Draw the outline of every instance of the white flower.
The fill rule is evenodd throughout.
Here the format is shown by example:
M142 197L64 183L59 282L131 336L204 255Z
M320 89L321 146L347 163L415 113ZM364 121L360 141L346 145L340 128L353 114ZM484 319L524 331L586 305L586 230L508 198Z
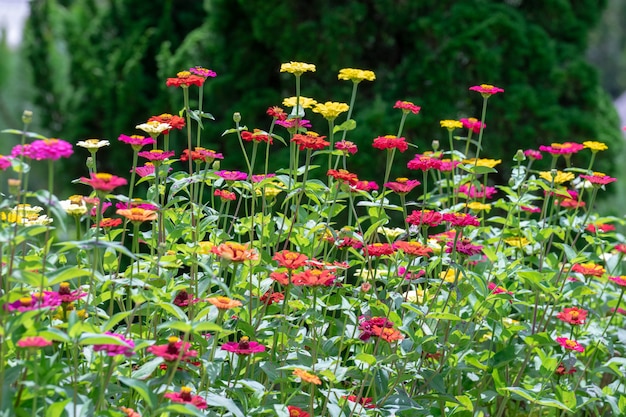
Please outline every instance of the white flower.
M172 126L166 123L162 123L157 121L149 121L151 122L144 123L136 126L136 128L142 130L152 136L160 134L164 131L172 129Z
M81 216L87 213L87 208L84 202L82 201L78 204L69 200L60 200L59 203L64 211L69 215L76 216Z
M85 139L87 140L77 142L76 146L79 146L87 149L91 151L96 150L102 147L111 145L109 144L111 143L107 140L91 139Z

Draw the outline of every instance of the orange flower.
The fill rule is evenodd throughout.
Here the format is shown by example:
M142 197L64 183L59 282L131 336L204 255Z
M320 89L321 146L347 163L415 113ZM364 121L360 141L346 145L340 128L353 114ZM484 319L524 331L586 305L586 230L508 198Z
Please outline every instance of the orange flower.
M242 244L235 242L225 242L216 247L212 248L211 251L219 256L224 259L233 262L243 262L249 260L258 260L258 254L252 249L248 249L248 244Z
M300 378L302 382L306 382L317 385L321 385L321 382L320 378L315 375L304 370L299 368L297 368L293 371L293 375Z
M374 325L371 330L373 335L377 336L386 341L390 343L394 341L402 340L404 337L398 330L391 328L386 327L382 327Z
M605 269L600 265L593 263L583 263L581 264L576 264L571 267L571 272L576 272L581 274L585 276L591 276L600 277L605 273Z
M398 241L393 243L393 247L402 251L407 255L412 256L430 256L433 250L429 247L424 245L419 242L413 241L408 242L406 241Z
M119 209L115 212L118 214L125 217L132 222L140 222L156 220L157 218L157 214L155 211L143 209L138 207L127 209Z
M216 297L211 297L206 300L207 301L215 306L221 310L225 310L233 308L242 306L242 303L240 301L231 299L231 298L223 296Z
M286 250L282 250L284 251L277 252L272 259L278 262L279 266L284 267L288 269L296 269L301 267L305 265L308 258L306 255L296 252Z

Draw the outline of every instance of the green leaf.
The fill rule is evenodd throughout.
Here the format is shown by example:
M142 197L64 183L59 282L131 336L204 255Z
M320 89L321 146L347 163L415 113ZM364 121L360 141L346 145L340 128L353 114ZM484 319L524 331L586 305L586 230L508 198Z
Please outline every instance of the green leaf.
M229 412L233 414L237 417L246 417L243 413L237 406L234 401L230 399L213 393L209 393L206 399L207 404L211 406L226 408Z
M227 129L227 130L223 132L221 136L223 136L241 131L247 130L247 127L245 126L240 126L239 129L235 128Z
M356 121L352 119L349 119L339 125L333 127L333 133L336 133L340 131L348 131L352 130L356 128Z
M169 404L168 406L162 407L155 411L152 415L160 415L158 416L171 415L166 413L173 413L173 415L187 415L201 417L206 417L206 414L205 414L195 406L186 404Z
M74 279L79 278L86 277L90 276L91 272L89 269L79 268L75 266L68 266L57 270L49 276L48 285L54 285L63 282L68 282Z
M433 312L426 315L426 318L429 319L447 320L454 321L458 321L462 320L461 318L456 315L451 313L441 312Z
M118 338L116 337L104 334L88 333L83 333L79 338L79 345L99 345L108 344L124 346L126 343Z
M188 333L192 331L192 326L190 323L182 321L173 320L162 323L157 327L160 331L161 329L176 330L184 333Z
M65 406L72 400L68 399L67 399L59 402L55 402L50 404L45 407L46 411L45 413L45 417L61 417L63 413Z
M157 398L154 392L149 388L147 384L142 381L130 378L119 376L119 381L131 388L138 393L145 402L148 407L153 408L157 402Z
M375 356L372 355L367 353L360 353L356 355L354 359L357 361L360 361L365 363L371 366L375 364L377 360L376 360Z
M0 132L0 133L4 133L13 134L21 136L23 135L30 138L43 139L47 139L47 137L37 133L18 130L16 129L5 129L1 131Z
M471 412L473 412L473 404L469 396L465 395L460 395L455 397L458 402L460 403L463 408Z
M143 380L151 376L151 375L159 366L163 362L163 358L159 357L155 357L150 361L147 362L135 371L132 372L132 378L139 380Z

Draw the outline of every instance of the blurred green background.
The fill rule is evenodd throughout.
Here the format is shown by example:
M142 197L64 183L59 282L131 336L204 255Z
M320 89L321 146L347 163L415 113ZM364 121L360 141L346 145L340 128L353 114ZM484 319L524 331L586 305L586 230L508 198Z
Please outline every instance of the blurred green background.
M626 0L476 0L468 1L424 0L417 1L393 0L340 1L216 0L194 1L171 0L38 0L30 2L30 14L18 45L9 45L5 32L0 43L0 129L19 128L23 108L35 111L33 130L74 143L87 138L109 139L114 145L99 153L99 170L127 175L132 160L127 148L116 143L118 135L140 133L133 128L151 116L166 112L176 114L182 106L181 90L165 87L166 78L197 64L217 71L217 78L206 80L204 109L217 119L204 125L203 146L225 153L224 169L244 168L235 137L220 134L233 126L232 112L239 111L247 128L268 129L270 121L264 111L294 93L293 75L279 73L280 63L294 60L316 64L317 72L303 75L302 94L320 101L350 102L351 82L336 80L339 69L348 67L374 70L376 82L361 82L354 111L357 127L347 137L359 145L360 152L349 161L349 168L364 179L382 181L385 155L370 148L373 137L396 133L401 113L392 107L396 100L409 100L423 108L419 115L408 117L403 136L426 152L435 138L446 148L447 132L439 127L439 120L480 116L482 98L467 88L483 82L505 88L505 93L490 99L484 139L485 156L504 159L496 182L508 177L509 164L515 151L553 142L596 140L607 143L611 150L599 156L595 169L626 179L622 130L614 102L626 89ZM69 181L86 173L84 162L88 152L77 147L74 157L58 167L60 198L75 192ZM601 205L615 215L626 202L626 185L613 184ZM397 157L392 176L415 176L405 167L416 151L412 149ZM273 168L285 167L288 155L280 144L275 144L272 156ZM326 135L327 124L318 114L307 113L315 131ZM0 153L8 153L16 138L3 134ZM183 134L173 132L175 150L185 148ZM0 0L1 7L17 7L19 0ZM576 156L577 166L586 166L586 159Z

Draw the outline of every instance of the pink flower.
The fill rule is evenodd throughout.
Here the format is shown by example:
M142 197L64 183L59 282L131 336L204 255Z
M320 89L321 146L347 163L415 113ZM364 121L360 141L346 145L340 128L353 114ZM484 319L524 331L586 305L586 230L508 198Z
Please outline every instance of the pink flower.
M306 128L310 128L311 124L309 120L303 119L298 119L292 118L294 119L276 120L276 124L286 128L289 129Z
M217 75L215 71L199 66L196 66L189 69L189 72L193 74L198 75L205 78L209 78L209 77L213 78Z
M220 349L241 355L247 355L262 352L264 352L266 348L265 346L256 342L250 342L248 337L243 336L239 342L228 342L222 345Z
M145 158L151 161L157 161L161 162L175 155L175 151L170 151L166 152L162 150L154 149L149 151L143 151L138 153L138 156Z
M408 145L404 137L397 137L393 135L387 135L375 138L372 147L383 150L386 149L397 149L401 152L408 150Z
M123 355L127 357L130 357L134 355L133 348L134 350L135 345L133 341L129 339L126 339L123 335L109 332L103 333L106 335L112 336L122 341L125 345L108 344L94 345L94 351L106 351L108 356L112 356Z
M128 136L123 134L118 137L118 140L128 144L132 146L136 151L140 150L143 146L155 144L155 139L138 135L134 135Z
M43 337L39 336L33 336L29 337L23 337L15 344L19 347L24 348L41 348L53 345L52 341L48 340Z
M409 192L414 188L420 185L420 181L416 180L409 180L406 178L397 178L395 182L389 182L384 184L384 186L399 194L405 194Z
M478 254L482 252L483 246L477 245L473 245L468 239L457 240L455 247L453 241L446 242L446 248L445 253L452 253L453 249L457 252L468 256L472 256Z
M53 297L58 297L62 303L71 303L80 299L86 296L87 294L79 289L71 292L69 283L64 282L59 285L59 290L55 292L56 291L45 291L44 294Z
M52 138L50 139L36 140L30 144L29 152L31 159L40 160L57 160L62 157L67 158L73 154L72 145L68 142L58 139Z
M443 220L449 222L453 226L457 227L476 226L480 226L480 221L474 216L469 214L463 213L447 213L443 215Z
M164 397L169 399L174 402L186 404L190 404L194 406L199 409L206 409L208 406L205 400L200 396L191 394L191 389L187 387L181 387L180 392L170 392L165 394Z
M246 173L238 171L233 171L221 170L215 172L216 175L228 181L237 181L246 180L248 175Z
M503 88L496 87L492 85L486 84L480 84L482 85L473 86L468 89L471 91L476 91L480 93L485 98L487 98L494 94L504 92Z
M420 112L421 108L420 106L417 106L411 102L407 101L402 101L398 100L393 107L394 108L398 108L402 110L403 112L408 113L410 112L414 114L418 114Z
M142 166L136 168L135 170L138 175L142 178L155 173L155 166L151 163L148 162Z
M441 164L439 168L437 169L441 172L449 172L454 170L461 162L457 160L441 160Z
M23 297L12 303L5 304L4 307L7 311L15 311L22 312L43 309L51 309L60 306L62 302L60 298L51 294L45 294L35 293L31 295Z
M17 158L21 156L31 159L32 157L31 150L31 146L30 144L29 144L22 145L17 145L12 148L10 156L13 158Z
M573 325L577 325L584 324L587 318L588 312L582 308L576 307L572 307L570 308L566 308L562 311L557 314L555 317L562 321Z
M177 361L175 360L185 361L190 358L197 357L198 352L190 349L190 343L181 341L178 337L172 336L168 338L168 344L162 345L154 345L149 347L147 351L157 356L162 357L165 361L172 362Z
M413 210L412 213L407 216L406 221L410 224L420 226L424 226L435 227L440 225L443 221L443 216L441 213L430 210L425 210L421 211L417 210Z
M352 142L343 140L338 142L334 145L335 149L344 151L345 154L354 154L358 151L358 147Z
M538 148L541 151L550 153L552 155L565 155L569 156L570 155L578 152L583 149L584 149L584 145L578 143L568 142L562 143L564 144L558 143L552 143L550 146L542 145Z
M614 282L618 285L624 287L626 287L626 276L622 276L612 276L608 279Z
M6 156L0 155L0 170L4 171L9 168L12 164L11 162L11 158Z
M441 166L441 160L437 158L428 155L424 155L416 154L412 160L408 162L407 167L412 170L418 170L427 171L431 169L439 169Z
M276 176L276 174L271 173L269 174L253 174L251 178L253 183L258 183L268 178L272 178Z
M472 131L474 133L479 133L481 128L486 128L486 124L480 122L478 119L474 118L462 118L460 120L463 125L463 127L467 129Z
M524 155L529 158L533 160L540 160L544 157L543 156L540 151L531 149L527 149L529 150L524 151Z
M588 181L592 184L597 185L606 185L613 182L617 181L617 179L601 173L595 173L592 175L580 175L580 177Z
M350 190L353 191L363 191L368 192L374 190L378 190L378 186L374 181L358 180L350 184Z
M127 184L127 180L123 178L115 176L111 174L105 173L91 173L89 179L83 177L79 180L82 182L93 187L97 191L107 192L107 193L112 191L119 186L123 186Z
M539 213L541 212L541 208L532 206L520 206L520 209L527 212L532 213Z
M573 350L579 352L584 352L585 348L576 341L569 339L565 337L557 337L555 341L561 345L561 346L567 350Z
M398 275L405 278L405 279L410 280L418 279L422 277L426 274L426 271L422 269L423 270L419 270L416 272L409 272L405 267L401 266L399 267L398 268Z
M457 192L464 194L468 197L472 199L482 198L484 197L487 199L492 199L497 192L497 190L493 187L487 186L483 188L479 189L475 185L468 186L467 184L463 184L458 188Z
M498 286L493 282L489 282L488 287L492 294L499 294L506 293L512 295L513 293L509 291L508 292L505 288Z

